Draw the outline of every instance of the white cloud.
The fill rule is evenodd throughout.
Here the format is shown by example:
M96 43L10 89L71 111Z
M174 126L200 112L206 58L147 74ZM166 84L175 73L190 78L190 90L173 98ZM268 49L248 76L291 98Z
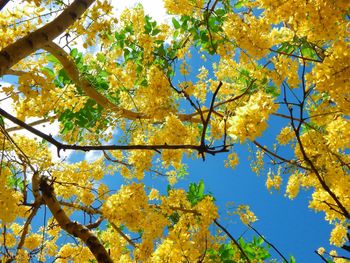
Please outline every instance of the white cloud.
M112 0L111 2L115 7L115 12L118 17L122 11L126 8L136 7L135 6L140 2L143 6L145 11L145 15L146 13L159 23L163 23L168 21L170 16L166 13L166 8L165 10L163 0L132 0L126 1Z
M102 157L103 156L103 152L101 151L90 151L86 153L85 156L85 160L88 162L92 162Z

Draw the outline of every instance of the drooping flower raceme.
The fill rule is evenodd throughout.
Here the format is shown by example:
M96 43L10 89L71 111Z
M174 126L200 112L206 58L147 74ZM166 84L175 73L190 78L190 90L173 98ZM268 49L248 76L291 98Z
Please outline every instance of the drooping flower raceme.
M258 91L257 93L253 94L250 98L243 106L239 107L235 110L234 115L228 118L228 122L229 126L228 133L231 137L240 141L242 144L246 139L253 140L257 137L259 137L262 133L268 126L266 122L270 115L272 113L276 111L278 107L273 101L272 97L266 93L262 91Z

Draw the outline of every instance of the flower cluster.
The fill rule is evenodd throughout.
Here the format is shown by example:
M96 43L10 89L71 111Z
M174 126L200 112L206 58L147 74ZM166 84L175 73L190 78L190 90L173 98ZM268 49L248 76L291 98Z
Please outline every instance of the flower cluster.
M228 133L232 138L240 140L240 142L244 142L246 139L253 140L261 135L263 131L267 128L267 120L271 114L277 110L278 106L274 104L273 98L269 95L262 91L253 94L249 99L243 106L239 107L235 110L234 116L228 117L228 125L229 123Z

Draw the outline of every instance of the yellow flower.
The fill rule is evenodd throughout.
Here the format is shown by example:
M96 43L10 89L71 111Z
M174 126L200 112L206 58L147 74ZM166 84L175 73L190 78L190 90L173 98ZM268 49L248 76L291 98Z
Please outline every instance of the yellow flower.
M149 194L149 196L148 196L150 200L159 199L160 195L159 197L159 193L157 189L152 188L152 189Z
M317 249L317 253L321 255L323 255L325 253L325 249L322 247L321 247Z
M228 125L229 123L228 134L234 139L239 139L241 143L247 139L252 140L261 135L263 131L268 127L266 122L270 115L272 113L277 110L278 106L273 103L273 98L264 92L260 91L250 96L249 102L246 102L244 106L238 107L235 111L235 115L228 118Z
M233 169L237 166L239 162L238 155L236 153L233 153L229 154L227 158L229 160L225 161L225 165L226 167L230 166Z
M342 224L336 224L331 233L330 242L332 244L336 246L340 247L345 244L345 243L347 240L347 228Z
M267 176L266 185L266 186L269 191L273 188L276 190L280 190L281 185L282 181L282 177L280 176L281 166L279 166L277 174L273 174L270 169Z
M40 245L42 241L42 235L36 234L32 234L28 236L27 236L25 240L24 247L25 247L30 250L32 250L40 246Z
M251 211L249 206L247 205L239 205L237 209L234 213L239 215L241 221L245 224L249 224L254 222L258 219L257 218L253 212Z
M277 140L279 144L284 145L288 144L294 137L294 132L291 127L287 126L282 129L280 133L277 137Z

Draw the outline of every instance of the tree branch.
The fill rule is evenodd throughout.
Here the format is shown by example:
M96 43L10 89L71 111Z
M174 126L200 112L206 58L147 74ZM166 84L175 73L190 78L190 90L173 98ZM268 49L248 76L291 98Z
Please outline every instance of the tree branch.
M136 247L136 244L123 232L113 223L111 221L110 223L114 230L120 234L131 246Z
M58 59L64 68L68 75L71 80L84 91L87 96L94 100L101 106L106 109L110 109L113 111L118 113L125 118L132 120L143 119L151 119L151 116L144 115L144 114L121 108L114 104L101 94L93 87L89 81L82 77L77 67L70 57L68 53L62 48L58 45L53 42L49 42L48 44L43 47L46 51L50 53ZM190 115L182 114L178 114L178 118L183 121L186 121L199 122Z
M102 212L97 209L96 209L89 207L81 205L75 203L71 203L63 201L58 201L60 205L73 208L79 210L80 210L92 215L93 214L102 214Z
M214 93L212 98L210 107L208 112L207 117L203 123L203 129L201 137L201 144L204 148L205 144L205 138L207 127L209 123L212 111L213 111L214 107L215 100L218 93L223 83L220 80L220 82Z
M217 150L215 148L217 147L211 147L199 145L190 145L186 144L182 145L170 145L166 144L158 145L118 145L88 146L70 145L64 144L58 141L51 136L44 133L32 127L8 113L0 108L0 115L10 120L16 124L24 128L34 134L56 146L59 157L60 155L60 150L78 150L82 151L101 150L147 150L170 149L185 149L194 150L200 153L204 152L210 154L214 155L221 152L226 152L228 151L224 146Z
M82 15L90 6L95 0L75 0L72 4L65 9L61 14L52 21L44 26L9 45L3 49L0 53L0 77L4 75L8 69L17 63L22 59L26 57L35 51L41 48L49 42L53 40L66 30L70 26L77 20L82 16Z
M248 224L249 229L250 228L258 235L270 246L280 255L285 262L286 263L288 263L288 261L282 253L271 243L266 239L265 238L262 234L255 229L252 225Z
M250 259L248 257L243 249L238 242L229 232L229 231L218 222L217 219L214 219L214 222L220 229L224 231L227 236L231 239L238 248L244 257L247 261L247 262L251 263Z
M34 126L46 123L51 121L51 119L45 119L47 118L43 119L41 119L27 124L30 126ZM6 129L7 132L11 132L16 131L23 129L24 128L20 126L16 126L14 127L10 127Z
M61 228L70 234L81 239L90 250L97 260L98 262L107 263L111 263L113 262L108 253L104 247L97 238L89 229L82 225L76 222L72 222L61 207L55 196L53 187L48 184L47 178L43 177L40 183L40 189L42 193L43 200L50 210L52 214L59 224Z
M0 0L0 11L5 7L10 0Z
M253 142L257 147L261 149L265 152L282 161L290 164L296 166L305 170L310 170L310 168L300 165L297 162L293 160L289 160L282 157L273 152L256 141L253 141Z

